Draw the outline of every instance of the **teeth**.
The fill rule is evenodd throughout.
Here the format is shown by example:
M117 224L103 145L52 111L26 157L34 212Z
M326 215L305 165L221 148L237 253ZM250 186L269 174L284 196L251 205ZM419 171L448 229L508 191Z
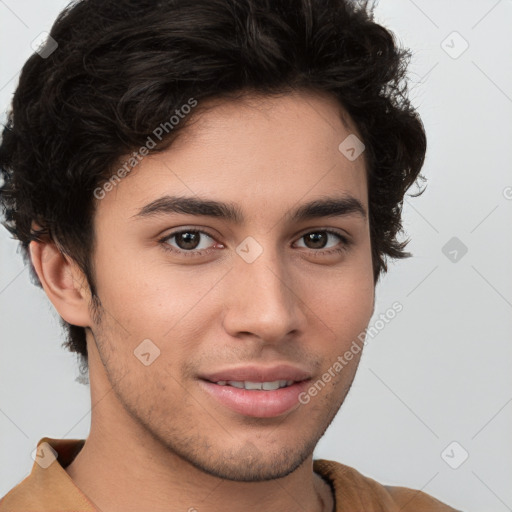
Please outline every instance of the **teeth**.
M237 388L244 389L244 382L230 381L228 381L227 384Z
M242 387L243 387L248 390L259 390L263 389L263 383L259 383L255 382L246 381L242 383ZM272 389L276 389L279 387L274 387L276 388L272 388Z
M215 384L226 386L224 385L229 385L240 389L253 390L275 390L292 385L295 382L292 380L277 380L279 381L265 382L237 381L219 381Z

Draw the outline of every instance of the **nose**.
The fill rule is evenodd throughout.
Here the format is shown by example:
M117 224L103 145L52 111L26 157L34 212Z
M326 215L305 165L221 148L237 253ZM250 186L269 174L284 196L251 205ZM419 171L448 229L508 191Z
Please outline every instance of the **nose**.
M304 301L300 299L302 293L299 281L292 278L291 271L277 252L266 249L255 261L249 263L236 255L233 269L229 272L223 311L223 321L225 330L233 337L247 337L251 335L267 343L277 343L304 331L306 320Z

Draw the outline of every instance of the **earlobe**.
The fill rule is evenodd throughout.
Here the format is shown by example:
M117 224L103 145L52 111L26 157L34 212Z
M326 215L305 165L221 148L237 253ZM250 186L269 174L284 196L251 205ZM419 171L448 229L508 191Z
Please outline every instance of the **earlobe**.
M91 326L91 319L89 311L90 291L85 277L76 264L66 255L62 253L54 242L44 241L45 242L32 241L29 246L31 260L42 286L48 297L61 317L70 324L85 327Z

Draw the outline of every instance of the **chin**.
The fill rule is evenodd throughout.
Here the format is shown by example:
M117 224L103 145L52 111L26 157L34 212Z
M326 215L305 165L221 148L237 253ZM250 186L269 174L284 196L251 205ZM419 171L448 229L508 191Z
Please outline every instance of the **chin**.
M301 447L296 445L292 450L282 446L277 446L275 451L271 451L267 448L266 453L249 441L240 449L225 450L220 449L215 459L210 448L209 458L205 459L189 454L185 459L199 470L221 479L243 482L261 482L285 477L300 467L313 452L315 443L310 443Z

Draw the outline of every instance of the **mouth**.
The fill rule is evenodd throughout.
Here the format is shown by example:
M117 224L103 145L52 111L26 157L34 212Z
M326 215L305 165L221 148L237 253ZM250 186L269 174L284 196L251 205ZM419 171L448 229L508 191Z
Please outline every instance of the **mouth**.
M306 388L311 378L311 374L302 369L287 365L281 365L272 367L241 367L223 370L209 375L200 377L199 382L201 387L219 406L239 415L262 418L268 418L277 417L291 412L300 405L299 396Z
M213 383L222 386L231 386L239 389L272 391L293 385L296 382L292 380L281 380L262 382L240 381L228 381L222 380Z

